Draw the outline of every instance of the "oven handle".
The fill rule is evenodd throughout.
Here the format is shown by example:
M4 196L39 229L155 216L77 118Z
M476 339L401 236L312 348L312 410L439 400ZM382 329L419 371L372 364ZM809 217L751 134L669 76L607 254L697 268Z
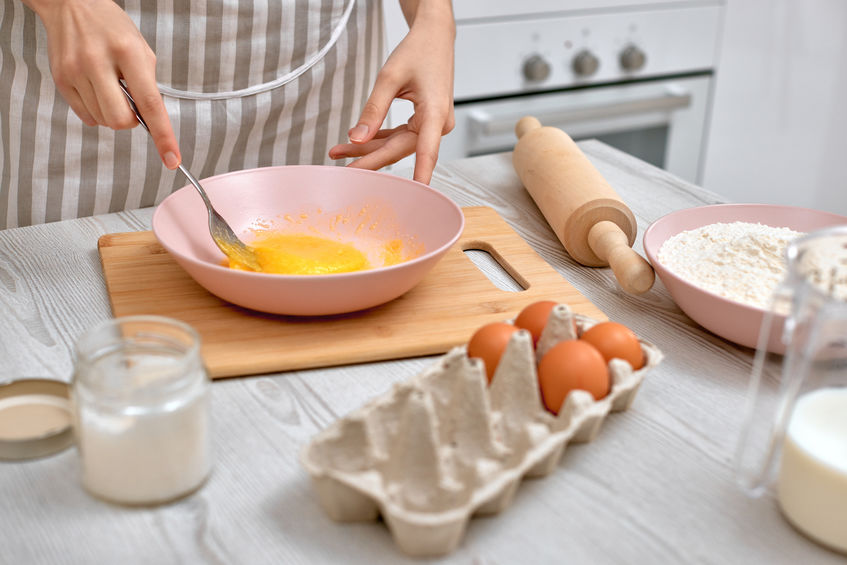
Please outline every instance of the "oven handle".
M690 106L692 97L691 93L682 89L670 89L664 94L660 96L593 106L588 106L572 110L562 110L538 113L533 115L542 123L549 124L560 124L646 113L658 111L668 111ZM474 109L469 115L469 120L473 128L484 135L496 135L513 132L515 123L527 113L517 114L505 114L495 117L487 111L480 109Z

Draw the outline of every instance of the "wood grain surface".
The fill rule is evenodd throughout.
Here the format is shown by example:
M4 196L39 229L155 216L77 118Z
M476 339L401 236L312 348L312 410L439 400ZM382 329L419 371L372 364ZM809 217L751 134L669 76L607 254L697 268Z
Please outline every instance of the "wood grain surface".
M749 500L734 483L732 464L753 356L751 350L730 343L702 329L678 309L659 280L645 295L633 296L621 291L609 269L583 267L569 257L514 172L510 152L438 164L431 184L462 206L490 206L558 273L611 319L625 324L665 353L663 362L647 375L630 409L609 419L593 443L569 447L554 473L542 479L523 481L509 508L497 516L472 520L459 549L438 563L487 565L526 564L844 564L844 557L826 550L798 533L781 516L772 492ZM0 564L250 564L418 564L398 552L384 523L336 524L322 512L297 454L319 430L428 367L434 357L418 357L216 380L212 387L214 469L210 480L194 495L167 506L131 510L102 503L82 491L76 449L34 461L0 464ZM150 230L152 208L0 231L0 378L35 376L69 380L73 371L75 342L85 329L112 316L97 247L98 238L107 233ZM639 232L634 248L643 254L640 236L651 222L676 209L726 202L723 198L594 140L578 145L635 214ZM769 389L778 391L778 380L771 375Z
M537 300L553 300L570 305L574 311L601 320L606 316L550 266L490 207L465 207L466 228L458 241L420 284L401 297L379 307L344 315L319 317L297 317L264 314L229 304L200 287L164 250L150 231L102 235L98 245L113 315L122 316L143 314L169 316L191 324L202 336L202 356L212 378L238 376L443 353L454 346L464 343L483 324L514 317L523 307ZM517 292L498 289L463 251L472 249L487 252L525 289Z

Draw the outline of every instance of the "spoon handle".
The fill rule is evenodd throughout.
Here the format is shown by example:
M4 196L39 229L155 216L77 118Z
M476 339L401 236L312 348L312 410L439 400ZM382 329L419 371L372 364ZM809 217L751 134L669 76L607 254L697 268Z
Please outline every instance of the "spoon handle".
M128 100L130 106L136 117L138 121L144 128L148 133L151 133L145 121L141 115L134 100L127 89L123 82L119 80L118 84Z
M212 205L205 191L196 178L180 163L178 168L198 191L211 214ZM118 81L119 86L124 93L132 110L141 126L150 134L149 128L140 113L134 100L130 94L127 88L122 81Z

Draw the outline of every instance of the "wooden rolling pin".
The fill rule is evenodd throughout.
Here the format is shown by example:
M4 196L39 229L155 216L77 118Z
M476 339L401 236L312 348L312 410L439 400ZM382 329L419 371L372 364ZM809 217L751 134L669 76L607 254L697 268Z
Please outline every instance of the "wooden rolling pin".
M651 265L631 248L637 234L637 226L634 215L570 137L561 129L542 126L536 118L528 116L518 121L515 129L518 140L513 153L513 163L519 177L570 256L583 265L595 267L610 266L623 290L632 294L642 294L652 287L655 276Z

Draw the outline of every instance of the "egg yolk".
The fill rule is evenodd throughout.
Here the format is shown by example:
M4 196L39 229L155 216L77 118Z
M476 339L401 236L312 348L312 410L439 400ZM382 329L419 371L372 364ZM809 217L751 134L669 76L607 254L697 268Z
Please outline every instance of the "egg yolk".
M363 253L350 244L316 236L301 234L270 233L261 236L251 243L262 272L280 274L315 275L350 272L370 269L371 265ZM252 270L239 262L229 259L228 267L239 270Z

